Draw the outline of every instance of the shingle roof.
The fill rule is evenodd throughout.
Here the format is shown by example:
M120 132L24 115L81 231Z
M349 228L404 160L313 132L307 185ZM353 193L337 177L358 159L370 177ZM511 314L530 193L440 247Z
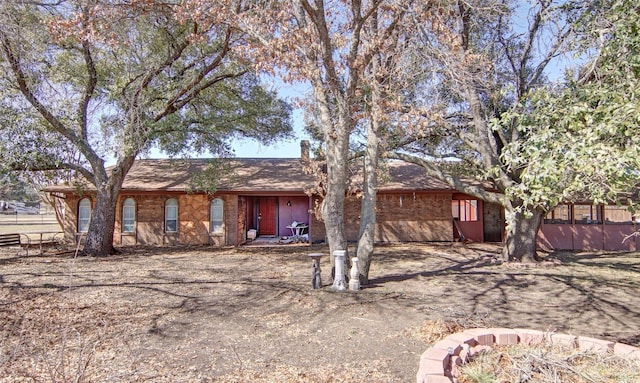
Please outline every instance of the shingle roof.
M240 192L304 192L314 185L313 175L305 174L300 158L231 158L216 160L230 171L219 180L216 190ZM182 159L178 160L160 159L140 159L135 162L127 175L123 184L122 191L178 191L183 192L190 189L190 183L194 175L203 173L210 161L206 159ZM419 166L402 162L393 161L387 164L389 176L382 177L379 189L383 191L453 190L448 185L430 176ZM44 189L48 191L71 191L73 187L66 185L56 185Z
M398 161L391 161L386 164L388 175L382 175L379 190L388 191L394 191L413 190L420 191L447 190L447 191L454 190L449 185L437 179L426 174L425 170L421 167L417 165Z

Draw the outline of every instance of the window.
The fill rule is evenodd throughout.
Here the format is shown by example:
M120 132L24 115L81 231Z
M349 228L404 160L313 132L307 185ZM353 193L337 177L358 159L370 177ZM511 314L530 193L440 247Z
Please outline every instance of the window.
M178 202L175 198L171 198L166 201L165 208L165 232L177 232L178 214Z
M221 199L215 199L211 201L210 210L210 220L211 218L210 227L210 231L213 233L223 233L223 210L224 204Z
M478 221L478 200L452 200L452 217L464 222L469 221Z
M574 211L575 223L582 224L593 224L602 223L602 211L600 206L596 205L583 205L576 204L574 207Z
M78 210L78 219L77 228L78 232L87 232L89 227L90 220L91 214L91 202L88 198L84 198L79 201Z
M558 205L556 208L547 214L544 220L544 223L559 224L571 224L571 210L569 205Z
M133 198L128 198L124 200L122 209L122 232L126 233L130 233L134 232L135 226L135 202Z
M605 223L610 224L633 224L633 214L628 210L628 206L604 205L604 211Z

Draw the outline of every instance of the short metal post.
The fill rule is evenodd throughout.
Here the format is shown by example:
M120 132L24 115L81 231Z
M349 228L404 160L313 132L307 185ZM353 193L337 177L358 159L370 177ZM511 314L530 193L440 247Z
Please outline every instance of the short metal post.
M321 274L320 263L320 258L324 255L321 253L311 253L307 255L313 260L312 267L313 267L312 280L312 289L318 289L322 288Z

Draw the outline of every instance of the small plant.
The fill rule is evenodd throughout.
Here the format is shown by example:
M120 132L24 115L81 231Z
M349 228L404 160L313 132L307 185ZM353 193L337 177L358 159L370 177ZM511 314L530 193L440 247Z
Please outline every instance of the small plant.
M475 357L472 362L464 365L461 370L462 376L459 382L466 383L491 383L496 382L496 369L502 356L500 353L494 352L482 352Z
M461 380L461 382L466 383L492 383L496 381L493 373L489 370L490 366L481 365L477 364L471 364L463 367L464 380Z
M539 345L528 346L524 345L497 346L476 356L461 368L461 375L459 379L461 383L520 382L554 383L561 382L582 383L605 382L628 383L640 381L640 363L609 353L600 353L580 350L575 348L547 343L543 343Z

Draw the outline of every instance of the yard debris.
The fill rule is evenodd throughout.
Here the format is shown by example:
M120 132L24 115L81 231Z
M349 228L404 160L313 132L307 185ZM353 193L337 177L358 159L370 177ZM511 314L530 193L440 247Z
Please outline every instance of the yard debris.
M329 254L327 245L246 246L217 248L209 246L123 247L117 257L75 257L71 254L16 257L13 251L0 252L0 302L0 382L37 381L274 382L414 382L420 356L434 339L459 328L520 326L528 328L570 330L586 336L613 338L637 346L640 320L633 308L640 291L636 276L640 261L637 253L598 254L583 262L575 253L557 254L564 266L553 270L533 268L528 270L488 267L478 263L478 254L496 254L499 246L414 243L379 245L385 256L373 260L370 283L357 294L329 294L330 280L319 290L310 289L310 252ZM322 268L330 271L330 257L322 257Z

